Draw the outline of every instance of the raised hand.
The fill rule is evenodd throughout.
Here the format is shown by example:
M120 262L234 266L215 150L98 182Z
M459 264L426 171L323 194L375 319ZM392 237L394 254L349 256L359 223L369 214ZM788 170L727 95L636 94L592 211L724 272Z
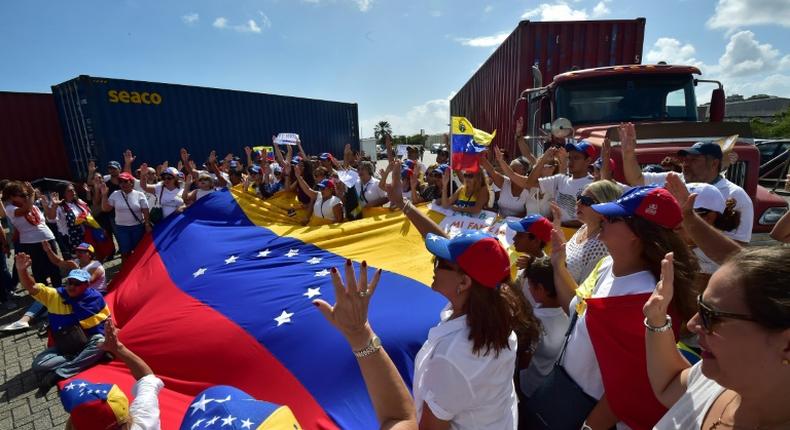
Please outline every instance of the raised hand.
M391 185L387 190L388 198L392 206L402 209L405 207L405 202L403 198L401 179L401 177L399 173L401 168L401 161L396 159L389 164L386 172L382 176L381 180L386 181L386 176L391 169L394 173L392 175L392 181Z
M248 146L245 146L244 149L244 151L247 157L251 157L252 153L252 148Z
M216 150L212 150L209 155L208 160L208 164L216 164L217 160Z
M552 201L550 203L550 209L552 216L552 223L555 229L562 232L561 228L562 216L562 210L556 202ZM560 233L563 234L565 233Z
M452 173L451 169L447 168L444 172L442 178L442 186L446 188L450 182L451 177Z
M49 197L50 201L53 206L57 206L61 204L62 202L57 192L50 192Z
M661 263L661 277L655 289L650 297L643 307L643 314L647 319L647 323L654 327L661 327L667 322L668 308L674 293L674 274L673 253L666 254Z
M88 163L87 167L88 171L88 176L89 176L93 175L91 174L96 171L96 164L94 160L90 160Z
M516 126L515 133L516 137L522 137L523 135L524 122L523 117L519 116L519 117L516 121Z
M131 165L131 163L133 163L136 158L130 149L128 149L123 153L124 161L125 163Z
M17 253L15 256L15 263L18 271L24 271L30 268L32 264L32 259L28 254L24 253Z
M667 176L666 180L665 187L675 198L682 209L683 217L693 216L693 206L696 198L696 194L690 194L686 185L681 178L680 175L674 172L670 172Z
M100 191L102 195L103 196L107 197L109 193L109 189L107 185L102 181L99 186Z
M566 245L564 235L561 230L555 229L552 230L551 239L551 259L552 265L555 269L565 264L566 258L566 251L565 249Z
M504 155L500 148L497 146L493 146L494 153L495 159L499 162L504 162Z
M368 283L367 274L367 265L364 260L360 266L359 278L356 277L351 261L347 260L344 270L345 274L345 286L337 269L332 268L331 276L334 287L336 302L334 306L321 299L313 301L321 313L349 342L354 350L363 348L367 343L372 333L368 320L368 311L370 300L376 289L381 276L381 268L376 271L372 280Z
M105 322L105 337L104 341L100 346L102 350L112 353L117 353L118 350L124 346L120 341L118 336L120 331L113 323L112 318L108 318Z
M621 123L618 128L618 133L620 137L621 147L623 152L629 152L633 153L636 149L636 134L635 129L633 123L627 122L629 123Z
M415 191L418 190L419 179L417 174L414 174L410 176L410 189L415 190Z

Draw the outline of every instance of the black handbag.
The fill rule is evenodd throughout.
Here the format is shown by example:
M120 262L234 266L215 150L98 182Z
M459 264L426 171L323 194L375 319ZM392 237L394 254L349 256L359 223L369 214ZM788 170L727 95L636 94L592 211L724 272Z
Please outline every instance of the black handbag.
M164 188L164 185L161 185L160 192L157 201L157 206L149 210L149 222L154 225L163 219L164 215L163 214L163 209L161 206L161 200Z
M53 332L53 339L57 350L60 355L69 356L74 356L80 353L88 343L87 336L79 324L75 324L58 330Z
M527 424L524 428L532 429L575 430L580 429L588 415L597 404L598 400L586 394L564 369L561 364L568 342L569 337L577 320L577 315L575 311L566 334L564 346L552 370L535 392L525 401L524 414L521 419Z

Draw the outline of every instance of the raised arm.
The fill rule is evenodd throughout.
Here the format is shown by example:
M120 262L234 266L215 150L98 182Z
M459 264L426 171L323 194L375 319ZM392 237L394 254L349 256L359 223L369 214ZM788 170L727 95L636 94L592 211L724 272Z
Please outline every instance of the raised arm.
M479 159L480 164L497 187L502 188L504 181L504 177L500 173L496 171L491 163L486 156L481 156ZM494 150L498 151L497 146Z
M602 143L601 156L601 163L600 176L601 180L611 180L613 176L613 172L611 170L611 143L609 138L605 138Z
M305 194L312 198L317 198L318 192L310 188L310 187L306 182L303 177L303 171L301 165L297 165L295 168L295 175L297 179L299 186Z
M151 185L147 183L147 176L148 167L147 163L143 163L140 167L141 174L139 179L141 188L146 192L153 194L156 192L155 185Z
M510 168L509 164L506 161L501 151L498 147L495 147L494 150L495 157L497 162L504 173L511 181L514 184L522 188L527 189L528 181L528 177L518 174ZM536 170L534 167L532 171ZM501 185L497 185L497 186L501 187Z
M15 263L20 283L27 290L30 295L36 295L39 289L37 286L36 282L28 270L32 264L32 260L30 256L25 253L17 253L15 257Z
M300 156L303 160L307 160L307 155L303 149L300 138L296 140L298 151Z
M523 117L519 117L516 122L516 130L515 137L516 143L522 155L529 161L532 166L536 166L537 157L533 154L531 149L523 135L523 130L524 122Z
M120 330L115 326L111 318L108 318L105 323L105 340L101 346L104 350L109 352L122 361L129 369L133 377L138 380L148 375L152 375L153 371L144 360L123 345L119 339L119 334Z
M207 168L216 176L217 180L217 185L222 188L222 187L226 187L228 183L223 176L217 164L216 151L212 150L210 153L208 162L207 163Z
M771 231L770 236L774 239L778 241L786 243L790 241L790 212L786 212L780 219Z
M665 407L669 408L677 402L686 391L688 383L688 377L690 365L676 348L676 341L672 330L658 332L654 328L661 328L672 323L668 314L668 308L673 296L673 253L667 253L661 264L661 278L650 298L643 307L643 312L646 318L645 323L647 325L645 337L648 377L655 396Z
M392 171L393 167L393 163L391 161L387 166L387 167L379 172L381 177L380 178L378 185L381 190L388 192L388 188L386 183L388 175ZM400 175L394 174L393 173L393 178Z
M130 149L127 149L124 153L123 155L124 159L124 164L123 171L132 174L132 164L136 157L135 157ZM141 176L145 176L143 175L141 174Z
M448 168L445 171L442 178L442 187L441 202L441 206L446 209L450 209L457 200L459 194L461 189L460 186L450 197L448 194L448 185L451 179L452 170Z
M538 160L528 176L525 184L523 185L516 181L513 176L508 175L514 183L526 189L538 188L541 185L539 180L542 170L542 166L549 160L554 158L558 151L556 147L551 147L544 152Z
M192 168L192 164L190 159L190 155L185 148L181 148L180 151L179 156L186 174L190 174L195 170Z
M415 209L414 205L410 202L404 201L401 190L401 182L400 175L393 175L393 183L388 194L391 205L396 208L401 209L406 217L417 229L424 238L429 233L433 233L440 236L446 237L445 233L437 224L421 211ZM399 170L401 166L400 160L395 160L392 165L392 169ZM446 190L446 183L444 187Z
M192 174L185 174L185 178L184 185L182 193L182 198L186 206L191 205L196 194L195 192L191 191L192 179L193 179Z
M100 183L99 187L101 194L101 208L103 212L109 212L113 210L113 206L109 204L108 198L109 194L109 189L105 183L100 179L102 178L97 178Z
M554 269L554 280L558 301L564 311L570 315L570 312L575 311L569 309L570 303L574 296L578 285L570 273L566 264L565 241L562 231L555 228L552 231L551 248L552 246L551 259L552 265Z
M621 143L621 149L623 160L623 167L625 179L628 184L632 186L640 186L644 185L644 178L640 169L636 154L636 134L634 124L630 123L621 123L618 129Z
M48 221L52 221L53 222L57 220L57 209L62 202L59 198L58 194L55 192L50 193L48 202L44 207L45 211L45 215Z

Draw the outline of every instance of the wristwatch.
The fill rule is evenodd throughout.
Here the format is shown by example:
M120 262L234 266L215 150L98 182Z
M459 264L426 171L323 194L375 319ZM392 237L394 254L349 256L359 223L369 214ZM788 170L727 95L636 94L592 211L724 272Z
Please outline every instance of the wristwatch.
M648 331L656 333L660 333L668 331L672 328L672 321L671 317L667 314L665 324L659 327L655 327L649 324L647 318L644 319L644 325Z
M382 348L381 341L379 337L374 334L366 346L362 350L353 351L354 355L358 358L363 358L373 354Z

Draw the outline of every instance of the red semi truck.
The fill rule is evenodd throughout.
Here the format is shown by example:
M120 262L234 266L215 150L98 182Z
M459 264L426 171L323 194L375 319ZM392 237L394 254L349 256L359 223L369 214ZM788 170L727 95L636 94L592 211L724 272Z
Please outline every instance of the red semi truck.
M738 138L733 149L738 158L726 171L727 178L744 188L752 199L755 209L753 232L767 232L787 210L787 202L758 185L760 157L753 141L751 129L748 123L723 122L725 94L721 83L699 79L700 71L696 67L679 65L605 64L600 67L588 67L584 55L578 58L578 63L569 62L566 70L561 73L548 72L548 84L542 83L546 64L535 55L524 55L509 60L519 71L521 88L507 100L510 104L508 112L501 108L494 110L511 117L503 124L489 124L490 111L485 104L474 102L473 89L496 85L497 77L485 75L487 62L451 102L451 115L466 116L476 128L493 129L492 125L500 125L497 136L513 136L515 120L522 118L527 125L525 133L534 151L540 153L546 144L552 140L552 130L560 123L572 128L572 138L585 139L598 146L608 137L613 143L612 157L615 162L615 178L623 181L622 160L618 145L617 127L622 121L635 123L637 136L637 157L641 165L656 164L698 141L715 141L737 134ZM567 41L562 46L559 35L567 25L578 34L586 34L582 29L621 25L628 27L645 22L641 18L635 21L620 21L557 23L521 23L511 36L538 33L537 28L543 27L541 40L554 45L554 57L560 58L563 52L577 52L570 47L589 42ZM709 119L699 118L695 88L700 85L718 85L712 92ZM595 46L608 42L612 53L620 46L635 46L615 42L615 37L607 37ZM540 52L538 39L519 43L533 52ZM513 153L517 151L513 139L503 139L500 143ZM638 51L628 48L634 59L631 63L639 63L641 59L641 38ZM525 76L529 76L532 82L525 82ZM612 59L624 57L613 54ZM499 50L491 57L497 57Z

